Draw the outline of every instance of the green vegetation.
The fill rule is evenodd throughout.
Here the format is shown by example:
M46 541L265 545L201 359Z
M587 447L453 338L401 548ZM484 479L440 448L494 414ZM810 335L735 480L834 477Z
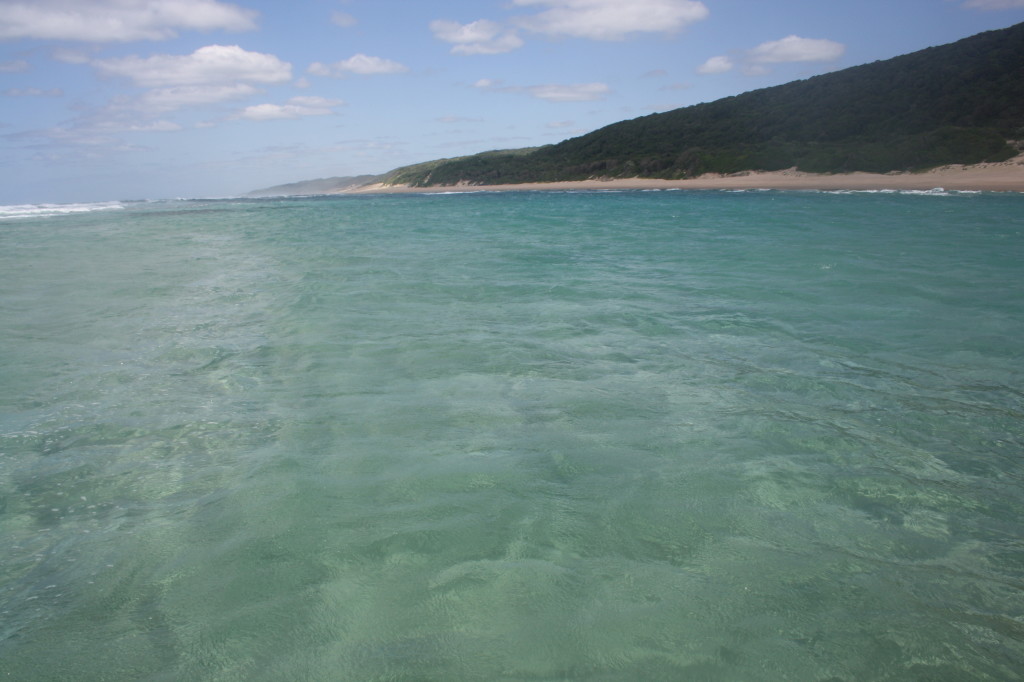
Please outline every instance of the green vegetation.
M379 177L376 181L391 185L407 184L414 185L447 184L456 184L458 180L447 182L432 181L433 174L439 169L458 164L467 164L470 168L475 164L487 164L495 160L499 162L532 154L540 148L533 147L509 150L501 150L489 151L474 155L429 161L399 168L391 171Z
M826 173L860 171L879 172L918 170L946 164L1004 160L1017 153L1007 140L1024 138L1024 23L907 55L694 106L617 123L559 144L526 150L498 151L404 167L385 176L385 183L421 186L536 182L620 177L687 178L708 172L731 173L747 170L776 170L795 167L805 171Z

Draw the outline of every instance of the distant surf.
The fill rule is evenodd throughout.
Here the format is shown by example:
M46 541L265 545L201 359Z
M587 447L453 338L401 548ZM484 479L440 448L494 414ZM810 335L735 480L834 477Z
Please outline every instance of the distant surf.
M56 204L34 204L0 205L0 220L5 219L41 217L48 217L69 214L79 214L100 211L121 210L125 208L124 204L118 201L110 201L108 202Z

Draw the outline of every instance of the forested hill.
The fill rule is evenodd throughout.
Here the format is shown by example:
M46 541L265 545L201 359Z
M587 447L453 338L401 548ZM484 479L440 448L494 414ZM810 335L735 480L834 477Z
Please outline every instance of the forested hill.
M694 106L616 123L582 136L527 152L494 152L400 169L388 175L388 182L425 185L518 183L617 177L687 178L708 172L729 173L747 170L775 170L795 167L808 172L829 172L915 170L947 164L1003 160L1017 153L1007 141L1024 139L1024 23L1009 28L987 32L947 45Z

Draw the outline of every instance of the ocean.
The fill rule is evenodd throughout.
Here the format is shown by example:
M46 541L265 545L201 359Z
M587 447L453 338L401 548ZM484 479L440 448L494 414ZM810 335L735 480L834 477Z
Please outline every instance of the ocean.
M138 202L0 208L0 680L34 681L639 680L1011 680L1024 676L1024 194L929 192L640 191L479 193Z

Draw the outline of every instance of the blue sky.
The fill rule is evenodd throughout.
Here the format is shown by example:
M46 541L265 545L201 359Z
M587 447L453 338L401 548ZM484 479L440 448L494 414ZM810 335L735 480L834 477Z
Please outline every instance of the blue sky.
M554 143L623 119L664 111L906 53L1024 21L1023 0L327 0L0 0L0 204L94 201L122 199L229 196L275 184L322 177L383 172L404 164L483 151Z

